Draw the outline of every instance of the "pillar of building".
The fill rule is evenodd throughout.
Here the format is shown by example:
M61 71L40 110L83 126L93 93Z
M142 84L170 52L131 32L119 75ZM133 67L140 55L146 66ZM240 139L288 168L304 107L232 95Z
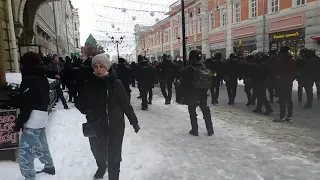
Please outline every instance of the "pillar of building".
M226 30L227 34L226 41L226 56L228 57L233 51L232 34L232 19L233 15L232 15L233 13L232 12L233 0L228 0L227 7L227 21Z
M320 43L310 37L314 36L319 34L318 33L320 28L320 6L319 8L306 11L305 16L306 20L305 25L305 46L306 48L315 49L317 54L320 55L320 44L317 43Z
M202 53L206 55L206 58L210 57L209 37L209 15L208 10L209 4L208 0L201 0L201 5L200 10L201 8L201 15L200 13L201 18L202 34Z

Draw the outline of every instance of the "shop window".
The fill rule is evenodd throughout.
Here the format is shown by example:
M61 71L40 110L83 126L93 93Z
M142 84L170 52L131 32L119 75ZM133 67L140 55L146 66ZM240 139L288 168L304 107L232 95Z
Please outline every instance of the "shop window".
M305 5L307 0L294 0L297 2L295 3L297 6L304 5Z
M220 9L220 18L221 18L220 20L221 24L220 22L221 27L225 27L227 23L227 16L226 9L222 8L224 9Z
M250 18L254 18L257 17L258 2L258 0L251 0L249 1L250 5L249 3L250 10L249 8L250 12L249 10L250 14Z
M234 22L239 23L241 20L241 8L240 3L235 3L234 6Z
M278 12L279 10L279 0L271 0L271 12L273 13L274 12Z

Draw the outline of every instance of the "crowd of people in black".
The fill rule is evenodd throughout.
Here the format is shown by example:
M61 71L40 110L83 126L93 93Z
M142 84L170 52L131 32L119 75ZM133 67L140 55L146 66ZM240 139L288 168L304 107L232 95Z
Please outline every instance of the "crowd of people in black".
M210 58L205 61L200 50L196 49L190 51L186 67L182 61L173 60L169 55L163 54L161 63L155 62L151 63L149 58L143 55L138 55L138 62L129 64L125 59L119 58L117 63L112 64L108 55L102 54L93 57L89 57L84 61L77 57L60 58L56 55L43 57L41 61L36 54L28 53L22 58L22 73L21 94L28 97L27 99L33 99L40 93L45 101L25 101L21 108L22 112L16 124L15 131L23 130L22 138L24 143L43 144L46 148L42 152L47 155L47 159L41 159L46 166L42 172L50 174L56 174L48 147L44 131L46 124L38 119L47 119L46 107L48 103L48 84L44 82L43 89L37 89L37 79L48 77L57 80L62 86L56 86L56 92L65 109L69 109L67 102L63 95L63 90L67 88L69 95L68 102L74 102L81 113L85 114L88 122L83 127L89 128L90 126L96 128L87 133L84 129L84 135L89 138L90 146L97 163L98 169L93 178L102 179L108 167L109 180L118 180L120 171L121 151L124 132L124 115L127 116L136 133L140 130L137 117L130 103L131 97L131 86L136 88L136 81L140 93L141 103L141 110L148 111L148 106L152 105L153 89L159 85L163 96L165 105L171 105L174 84L177 104L187 104L190 117L191 126L190 135L199 136L196 109L199 106L203 114L208 135L212 136L214 132L210 110L207 102L209 89L211 93L211 104L215 105L219 103L220 86L225 80L229 100L228 105L234 105L237 93L239 79L244 81L244 90L248 98L247 106L256 106L254 112L266 115L270 115L273 111L270 104L275 102L280 103L280 117L274 122L292 122L293 112L292 92L294 79L298 81L298 101L302 103L302 92L304 88L307 96L307 101L303 108L311 108L313 99L313 86L320 87L320 75L318 69L320 65L320 59L312 49L301 49L298 57L295 61L290 53L290 48L286 46L280 48L279 52L272 51L268 54L257 52L251 53L246 58L236 53L231 53L227 59L223 59L221 53L216 53ZM34 180L35 174L32 162L35 156L32 152L28 153L28 148L20 147L21 157L28 160L27 164L20 163L21 172L27 179ZM37 137L28 135L29 131L33 133L39 133ZM317 94L320 100L320 88ZM276 102L274 97L279 98ZM266 110L262 111L263 105Z

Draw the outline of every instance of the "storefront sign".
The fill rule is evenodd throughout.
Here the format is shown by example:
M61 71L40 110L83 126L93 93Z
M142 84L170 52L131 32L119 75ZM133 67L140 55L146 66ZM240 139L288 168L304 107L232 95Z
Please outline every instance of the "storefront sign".
M17 110L5 110L1 111L0 109L0 150L13 149L18 147L19 143L19 133L13 131L13 127L15 126L15 121L18 115Z
M249 38L245 38L237 39L233 41L234 45L234 47L243 46L253 45L256 44L256 37L247 37Z
M285 38L296 37L300 35L299 32L293 32L295 33L283 34L279 35L275 35L274 34L273 39L281 39Z
M280 41L288 39L297 39L304 38L305 34L304 36L304 29L296 29L298 30L293 30L282 32L274 33L270 34L269 38L270 38L271 41Z

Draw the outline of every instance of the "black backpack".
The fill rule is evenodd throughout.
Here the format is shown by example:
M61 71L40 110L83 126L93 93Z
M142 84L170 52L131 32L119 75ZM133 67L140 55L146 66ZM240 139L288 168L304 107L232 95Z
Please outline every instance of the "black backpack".
M212 71L203 67L193 67L194 71L193 79L192 84L194 88L199 89L210 89L212 87L213 75Z

